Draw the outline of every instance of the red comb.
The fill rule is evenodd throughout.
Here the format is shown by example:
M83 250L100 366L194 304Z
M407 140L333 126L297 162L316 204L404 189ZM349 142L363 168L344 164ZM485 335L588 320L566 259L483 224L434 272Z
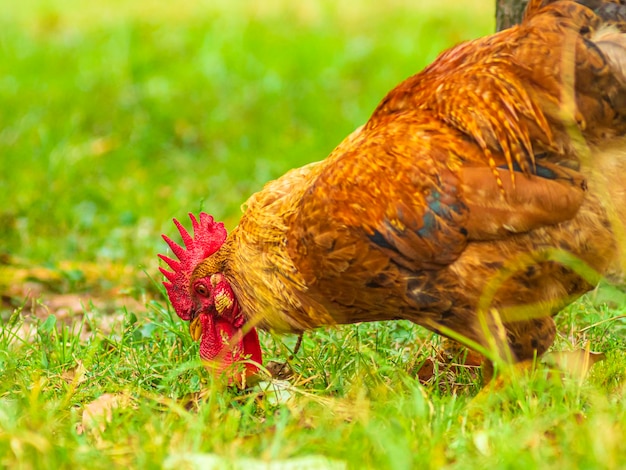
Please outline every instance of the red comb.
M191 309L193 305L189 290L190 278L197 265L220 248L226 239L227 233L223 223L214 221L212 216L202 212L199 216L199 222L192 213L188 214L192 222L193 237L189 234L179 221L172 219L179 231L185 247L178 244L165 235L161 235L179 261L162 254L157 255L174 271L169 271L162 267L158 268L169 282L163 282L171 302L177 314L184 320L190 320Z

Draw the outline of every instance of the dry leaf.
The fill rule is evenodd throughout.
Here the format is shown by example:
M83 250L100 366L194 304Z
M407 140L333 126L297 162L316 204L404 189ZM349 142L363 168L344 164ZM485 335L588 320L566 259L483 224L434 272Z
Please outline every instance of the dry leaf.
M16 262L12 264L0 264L0 293L3 306L15 309L20 307L24 313L30 313L39 318L44 318L53 313L63 323L70 323L76 315L81 315L91 310L90 303L99 311L113 312L123 307L135 312L145 311L145 298L140 301L128 295L122 286L135 286L137 281L136 272L132 267L110 263L101 265L92 263L77 263L68 261L58 263L58 267L54 268L35 266L25 266ZM82 293L71 293L79 289ZM105 288L109 285L115 287Z
M555 351L545 354L543 358L544 362L565 372L573 377L581 380L585 378L592 366L597 362L604 360L606 357L604 353L594 352L587 349L580 349L572 351Z
M425 383L432 379L435 375L435 364L433 358L427 358L424 362L419 369L417 373L419 379L421 383Z
M442 376L449 375L453 380L464 371L469 373L474 376L477 369L483 361L483 356L454 342L459 348L451 351L447 346L437 352L436 356L427 358L421 365L417 373L420 382L426 384L437 375ZM449 344L453 341L449 340Z
M121 393L115 394L105 393L84 407L82 415L82 422L76 431L80 434L89 431L95 434L99 434L105 431L106 425L112 421L113 411L119 408L127 408L133 405L129 396Z
M290 378L294 375L293 371L290 365L286 362L268 361L265 365L265 367L270 374L272 378L282 380L286 380Z
M447 362L470 366L481 366L485 358L479 353L470 349L454 340L445 337L442 338L440 354L443 358L447 359Z
M74 368L66 371L61 374L61 378L68 383L73 383L77 385L84 382L86 379L86 370L81 360L77 360L77 366Z

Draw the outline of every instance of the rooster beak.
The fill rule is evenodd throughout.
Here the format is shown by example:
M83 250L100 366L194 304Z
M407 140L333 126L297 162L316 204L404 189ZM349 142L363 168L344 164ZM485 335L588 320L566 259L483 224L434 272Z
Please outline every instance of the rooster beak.
M195 317L190 323L190 334L193 340L196 341L200 339L202 335L202 331L200 319L199 317Z
M200 319L198 312L194 311L191 314L189 327L191 336L194 341L198 341L202 335L202 329Z

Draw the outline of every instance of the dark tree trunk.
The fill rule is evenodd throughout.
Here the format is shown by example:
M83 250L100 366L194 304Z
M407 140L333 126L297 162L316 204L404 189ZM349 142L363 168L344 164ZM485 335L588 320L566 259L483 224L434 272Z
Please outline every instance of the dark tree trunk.
M497 31L510 27L520 22L521 20L524 9L529 0L496 0L496 27Z

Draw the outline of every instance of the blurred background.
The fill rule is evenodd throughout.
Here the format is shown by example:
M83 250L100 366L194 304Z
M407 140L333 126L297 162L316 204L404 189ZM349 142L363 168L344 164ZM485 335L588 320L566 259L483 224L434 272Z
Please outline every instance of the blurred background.
M15 285L29 280L52 284L58 292L124 284L150 289L149 276L156 276L156 254L165 250L160 233L174 234L172 216L185 221L187 212L208 211L232 229L240 217L240 207L248 196L289 169L325 157L351 130L365 122L378 102L397 83L420 70L442 50L460 41L494 31L494 0L469 1L287 0L134 1L24 0L0 11L0 291L5 299L23 294Z

